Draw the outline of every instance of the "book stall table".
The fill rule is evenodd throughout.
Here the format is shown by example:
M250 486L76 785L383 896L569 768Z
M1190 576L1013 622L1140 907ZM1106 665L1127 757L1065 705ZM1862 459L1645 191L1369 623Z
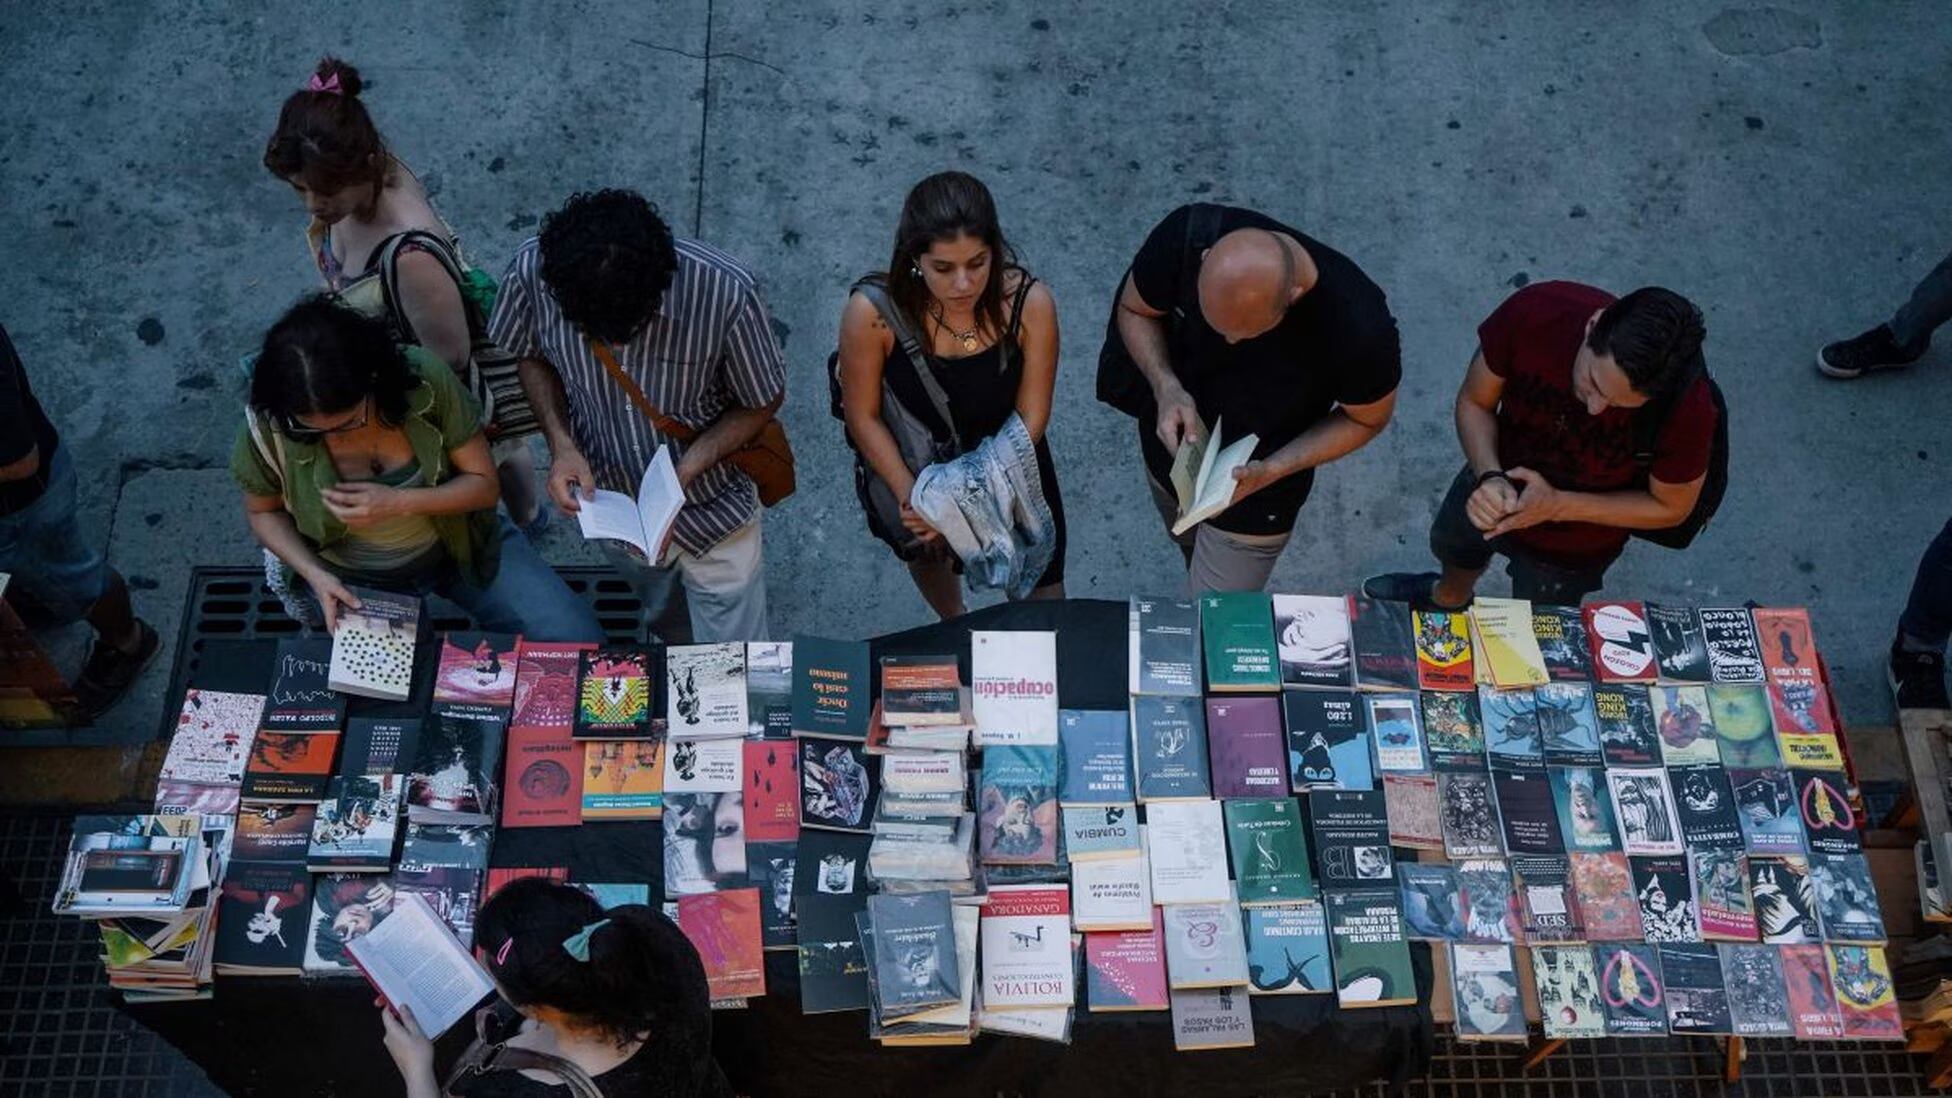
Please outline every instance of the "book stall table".
M714 1051L736 1088L745 1094L1123 1094L1193 1088L1202 1093L1306 1092L1359 1086L1380 1078L1403 1083L1424 1073L1432 1051L1430 947L1411 945L1415 1004L1342 1011L1333 994L1255 996L1252 1001L1255 1046L1200 1055L1175 1052L1173 1022L1168 1012L1091 1013L1080 995L1070 1044L979 1033L966 1047L883 1048L869 1039L863 1012L802 1015L795 954L777 951L765 954L767 993L742 1008L714 1012ZM363 980L219 976L211 1000L122 1006L127 1014L177 1047L226 1092L236 1094L397 1094L398 1076L384 1049L373 991ZM1059 704L1066 708L1125 711L1127 704L1127 605L1123 601L1071 600L1002 605L944 623L874 639L872 655L960 653L966 680L970 630L1052 630L1057 634ZM490 868L567 866L572 881L645 882L654 898L663 894L662 825L654 821L616 821L550 828L497 829ZM273 662L273 641L211 642L191 684L208 690L263 690ZM463 1022L437 1044L443 1069L466 1046L468 1026ZM412 706L354 702L354 715L384 716L412 712Z

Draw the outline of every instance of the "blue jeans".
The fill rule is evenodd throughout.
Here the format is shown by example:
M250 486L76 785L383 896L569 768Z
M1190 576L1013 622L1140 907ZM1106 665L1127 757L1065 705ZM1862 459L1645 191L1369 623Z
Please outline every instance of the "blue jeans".
M497 515L501 562L494 578L483 588L468 583L450 563L404 586L417 595L439 594L471 615L482 630L515 634L540 642L601 642L605 635L592 607L575 594L504 513ZM298 600L294 615L310 626L323 624L316 600L307 589Z
M0 572L10 573L10 598L16 596L24 616L39 625L58 626L81 620L107 590L108 570L103 553L84 540L77 519L77 479L66 446L57 446L46 461L46 487L39 497L19 511L0 516Z
M1894 341L1904 345L1911 345L1931 336L1934 330L1952 319L1952 253L1948 255L1917 284L1908 300L1888 322Z
M1907 603L1899 622L1901 644L1914 651L1944 652L1952 635L1952 519L1948 521L1929 545L1920 561Z

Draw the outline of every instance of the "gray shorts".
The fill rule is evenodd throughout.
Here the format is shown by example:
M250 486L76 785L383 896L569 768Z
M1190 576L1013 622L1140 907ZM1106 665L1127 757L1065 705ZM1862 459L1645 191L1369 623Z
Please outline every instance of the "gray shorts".
M1269 535L1232 534L1204 522L1179 535L1170 534L1178 509L1177 499L1170 488L1159 483L1148 471L1146 477L1153 500L1165 527L1188 560L1186 595L1195 596L1204 591L1246 591L1264 588L1279 557L1292 535L1292 531Z
M1505 555L1514 597L1551 604L1578 605L1584 596L1602 588L1605 570L1617 556L1596 564L1571 565L1545 558L1508 535L1488 540L1470 520L1465 506L1476 487L1476 479L1468 463L1454 479L1434 518L1430 533L1431 551L1442 564L1478 573L1488 568L1495 555Z

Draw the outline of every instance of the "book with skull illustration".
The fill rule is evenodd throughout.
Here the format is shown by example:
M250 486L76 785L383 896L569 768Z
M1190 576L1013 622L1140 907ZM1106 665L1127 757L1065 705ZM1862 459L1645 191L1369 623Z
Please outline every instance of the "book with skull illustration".
M1724 985L1735 1035L1743 1037L1791 1037L1795 1032L1790 1012L1781 951L1772 946L1733 942L1719 945Z
M1502 856L1505 852L1489 772L1438 774L1439 809L1445 854L1452 859Z
M1286 903L1315 898L1316 894L1297 800L1287 797L1276 799L1237 799L1223 802L1223 814L1239 902L1245 906Z
M803 828L869 833L872 829L872 812L879 795L879 757L868 754L861 742L805 737L798 739L800 784L800 821Z
M745 645L739 642L679 645L664 648L667 734L672 740L743 738L749 729L745 667Z

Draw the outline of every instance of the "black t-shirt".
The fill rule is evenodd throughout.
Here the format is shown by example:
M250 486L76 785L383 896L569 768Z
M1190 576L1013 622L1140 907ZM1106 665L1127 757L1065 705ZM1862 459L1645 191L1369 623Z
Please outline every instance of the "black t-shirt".
M40 467L34 475L21 480L0 480L0 514L10 514L24 508L39 498L45 490L49 468L59 437L32 392L23 366L4 328L0 326L0 467L23 460L30 452L38 452Z
M1172 367L1209 428L1222 419L1223 443L1251 432L1259 436L1256 459L1274 452L1343 404L1357 405L1377 402L1396 389L1401 372L1398 332L1383 292L1352 260L1317 241L1254 210L1220 206L1217 236L1242 228L1260 228L1289 236L1300 244L1317 266L1318 282L1289 308L1281 324L1259 337L1230 345L1210 328L1198 310L1196 284L1200 257L1188 255L1187 224L1194 206L1181 206L1152 230L1133 261L1130 274L1139 296L1152 308L1166 311ZM1312 485L1313 469L1273 483L1210 521L1219 529L1244 535L1288 532ZM1171 459L1155 432L1156 411L1141 417L1142 453L1158 482L1168 485Z

